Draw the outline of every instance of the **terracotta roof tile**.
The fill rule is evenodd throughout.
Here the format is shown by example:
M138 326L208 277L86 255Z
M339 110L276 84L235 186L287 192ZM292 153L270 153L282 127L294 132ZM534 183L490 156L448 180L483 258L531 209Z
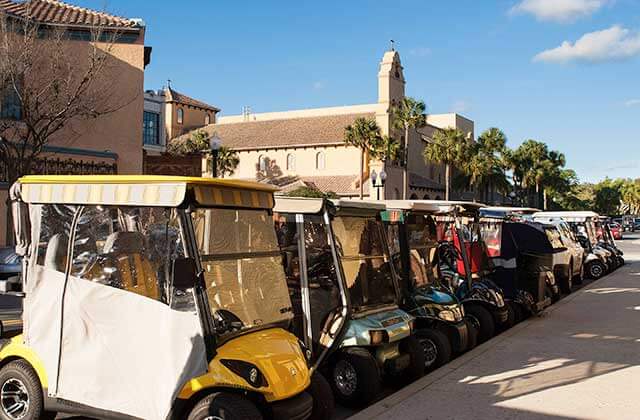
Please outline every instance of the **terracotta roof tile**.
M175 102L180 104L192 106L213 111L217 112L221 110L215 107L198 100L192 98L170 88L166 90L166 96L168 102Z
M202 128L211 136L215 131L225 146L235 150L250 150L281 147L304 146L343 144L345 127L353 123L356 118L361 117L375 118L375 113L361 113L355 114L336 115L260 121L252 121L235 123L213 124ZM181 141L180 137L173 141Z
M104 26L116 28L136 28L140 26L138 21L68 4L57 0L29 0L21 2L13 0L0 0L0 11L12 15L22 18L30 18L40 23L95 26Z

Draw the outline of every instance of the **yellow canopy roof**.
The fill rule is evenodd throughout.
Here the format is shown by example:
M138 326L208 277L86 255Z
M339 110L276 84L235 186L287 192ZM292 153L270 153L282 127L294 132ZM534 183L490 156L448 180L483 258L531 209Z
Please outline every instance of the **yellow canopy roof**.
M191 177L147 175L39 175L21 177L18 181L19 193L22 200L29 203L42 203L150 206L168 206L173 207L183 204L185 200L192 200L194 205L257 208L273 208L273 193L278 189L270 185L246 181ZM186 191L193 191L192 195Z

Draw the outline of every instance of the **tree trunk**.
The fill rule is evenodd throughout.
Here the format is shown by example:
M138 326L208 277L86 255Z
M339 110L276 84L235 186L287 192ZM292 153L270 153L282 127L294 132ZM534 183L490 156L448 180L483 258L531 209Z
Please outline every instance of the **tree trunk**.
M364 197L363 190L364 174L363 176L364 166L364 149L361 149L360 159L360 163L359 180L360 178L359 187L359 197L362 201Z
M409 130L409 126L405 124L405 135L403 147L404 162L403 175L403 190L402 197L405 201L407 198L409 185L408 187L408 174L409 170L408 165L409 164L408 157L408 148L409 140L408 142Z
M548 210L548 200L547 191L544 187L543 190L543 210L546 211Z
M450 175L451 169L449 164L445 164L445 200L450 200Z
M536 208L540 208L540 186L539 182L536 182L535 188L534 207Z

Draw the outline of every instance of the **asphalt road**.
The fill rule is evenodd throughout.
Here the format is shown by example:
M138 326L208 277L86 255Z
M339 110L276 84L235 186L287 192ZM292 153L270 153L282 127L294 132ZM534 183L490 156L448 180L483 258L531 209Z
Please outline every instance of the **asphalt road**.
M473 350L440 369L356 414L353 420L398 418L404 420L447 419L522 419L526 420L553 419L640 419L640 328L640 235L634 233L618 243L625 252L628 265L597 281L588 283L545 311L543 316L530 319Z

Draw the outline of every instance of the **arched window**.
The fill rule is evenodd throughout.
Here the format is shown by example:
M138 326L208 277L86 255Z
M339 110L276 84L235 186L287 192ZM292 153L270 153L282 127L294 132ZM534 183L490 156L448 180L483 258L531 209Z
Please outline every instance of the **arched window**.
M413 193L412 195L411 193L410 199L415 200L418 198L417 194Z
M325 156L324 152L318 152L316 155L316 169L319 170L324 170L325 168Z
M439 196L436 196L436 200L442 200L441 196L437 195Z
M262 172L266 172L267 168L267 157L263 155L262 154L259 158L259 170Z
M211 116L208 112L205 116L205 122L204 120L205 125L209 125L211 122Z
M430 198L428 194L426 194L423 196L423 200L430 200Z
M182 108L178 108L177 111L177 123L179 124L183 124L184 118L184 112Z
M400 199L400 192L397 187L396 189L395 187L394 192L394 199Z
M286 163L287 161L287 170L293 171L294 169L295 171L295 157L293 154L289 154L288 153Z

